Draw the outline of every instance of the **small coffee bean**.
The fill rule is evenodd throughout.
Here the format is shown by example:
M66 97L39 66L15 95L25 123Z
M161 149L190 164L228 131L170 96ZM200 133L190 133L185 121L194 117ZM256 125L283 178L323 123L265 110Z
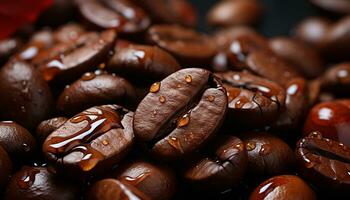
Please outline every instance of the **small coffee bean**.
M67 121L68 119L64 117L57 117L55 118L49 119L41 122L36 129L36 138L38 143L42 144L45 140L51 133L57 129Z
M0 191L2 191L2 189L7 183L9 181L12 170L12 162L8 154L4 148L0 145Z
M335 65L330 68L320 77L321 85L322 89L333 93L342 96L349 96L348 92L350 89L350 63L342 63Z

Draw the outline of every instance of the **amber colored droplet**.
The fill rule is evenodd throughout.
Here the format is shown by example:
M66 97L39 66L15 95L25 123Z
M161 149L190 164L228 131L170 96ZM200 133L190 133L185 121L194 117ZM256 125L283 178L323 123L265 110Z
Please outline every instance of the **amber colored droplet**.
M213 102L215 99L215 97L211 95L210 95L207 97L208 101Z
M191 83L192 81L192 76L190 75L186 75L185 78L186 83Z
M177 127L183 127L188 125L190 121L190 117L189 114L186 114L184 115L178 120Z
M248 142L246 145L246 147L247 151L251 151L255 149L256 147L256 143L254 142Z
M103 140L102 143L105 147L106 146L110 144L109 143L107 140Z
M161 96L160 95L159 100L161 103L165 103L166 99L166 97L165 96Z
M263 144L261 147L260 151L259 152L260 155L265 155L269 154L271 150L271 146L268 144Z
M106 64L105 63L101 63L99 66L99 69L103 70L104 68L105 70Z
M94 79L96 77L95 73L88 72L84 74L81 79L84 81L88 81Z
M24 143L23 142L22 146L24 150L24 151L29 152L30 150L30 148L28 144Z
M321 139L323 138L322 134L319 132L316 131L311 133L310 134L309 136L314 138Z
M239 143L234 146L240 151L243 151L243 147L244 147L242 143Z
M151 86L149 91L152 93L155 93L159 91L160 89L160 87L161 83L159 82L155 82L157 83L153 83Z
M169 144L177 150L181 152L182 153L184 153L179 139L175 137L169 137L167 140Z
M146 179L150 174L150 172L145 172L140 174L136 177L132 177L128 176L121 177L121 180L127 182L128 184L132 184L130 185L136 186Z
M183 86L181 84L176 84L178 85L175 87L180 88Z

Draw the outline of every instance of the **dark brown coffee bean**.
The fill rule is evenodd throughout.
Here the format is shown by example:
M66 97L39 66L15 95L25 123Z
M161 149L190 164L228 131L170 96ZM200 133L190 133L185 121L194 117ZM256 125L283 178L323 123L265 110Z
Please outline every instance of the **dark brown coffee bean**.
M238 25L252 25L256 24L259 20L261 16L262 12L262 7L259 1L255 0L236 0L232 1L221 1L212 8L209 12L207 16L208 22L210 25L224 27L228 27Z
M18 38L12 37L14 38L11 38L0 40L0 65L2 65L7 62L8 58L18 50L22 45L22 41Z
M12 170L12 162L8 154L2 146L0 144L0 191L2 191L4 187L7 183L9 181Z
M143 193L142 192L131 185L126 184L114 179L104 179L102 180L97 182L92 186L88 192L86 199L89 200L152 200Z
M292 149L282 140L277 137L270 134L266 132L248 132L240 134L240 135L245 145L248 155L248 174L255 178L254 175L265 176L275 175L279 175L290 171L294 166L294 155Z
M49 119L41 122L36 129L36 138L38 143L42 144L45 140L51 133L57 129L67 121L68 119L64 117L57 117L55 118Z
M324 10L329 11L333 13L342 14L350 14L350 2L346 0L310 0L313 4L319 7Z
M35 153L36 147L36 142L34 138L26 129L19 125L14 122L6 121L2 121L4 122L0 122L0 144L6 151L11 157L11 159L15 162L22 163L33 157Z
M343 144L336 141L327 139L322 137L321 133L317 132L312 132L309 136L302 139L297 143L296 154L302 176L311 181L315 184L320 188L326 189L328 191L332 191L345 192L344 195L349 191L350 185L350 177L349 173L350 165L350 149Z
M66 43L75 42L79 37L85 33L85 32L84 28L80 25L78 24L70 23L60 27L53 33L53 37L56 43Z
M24 166L21 170L14 174L9 183L5 195L5 200L21 199L22 200L74 200L79 199L79 192L78 185L71 182L63 179L57 175L49 172L47 168L39 167L30 167Z
M330 68L325 72L321 78L321 85L322 89L329 91L336 94L340 94L342 96L349 96L348 92L350 89L350 63L341 63L336 65L335 65Z
M220 136L214 139L210 146L205 149L204 155L200 156L201 158L193 161L189 168L185 172L185 179L192 185L196 188L200 188L204 191L223 191L229 188L238 184L244 176L247 165L247 153L244 146L243 142L239 138L231 136Z
M150 24L150 20L144 11L129 0L78 0L78 5L81 15L91 24L99 28L106 29L110 29L112 28L122 33L132 33L144 31Z
M122 167L115 178L122 182L133 186L154 200L167 200L172 198L176 191L176 181L175 176L171 170L164 166L143 161L137 161L126 165Z
M3 96L0 100L0 116L2 119L15 121L20 124L29 129L35 128L41 121L49 117L52 109L52 97L51 92L46 82L42 78L35 68L30 65L23 62L13 59L0 69L0 92Z
M133 113L115 105L109 105L107 106L99 106L88 109L78 114L66 122L47 137L43 145L43 151L47 158L56 165L58 170L70 174L77 176L91 175L103 171L110 169L126 154L132 145L134 136L132 128L132 119Z
M280 199L287 200L297 200L295 199L304 200L317 200L316 195L314 191L310 187L307 183L300 178L296 176L290 175L284 175L280 176L273 177L265 181L258 186L249 197L249 200L282 200Z
M216 48L213 42L210 38L205 35L196 32L190 29L175 25L156 25L151 27L148 31L147 35L148 39L151 43L155 44L164 49L170 53L185 67L206 67L206 66L216 54Z
M135 113L133 124L135 134L139 140L147 144L151 152L159 159L173 160L185 157L200 147L211 138L220 125L225 115L227 107L227 99L226 92L217 78L207 70L194 68L180 70L169 76L162 81L154 83L150 88L150 92L142 101L139 105Z
M85 72L91 70L96 67L100 64L106 61L106 59L112 49L114 42L116 38L116 34L113 30L109 30L103 32L97 37L91 40L86 41L82 46L79 46L72 50L67 54L58 56L58 58L53 59L42 65L39 68L45 80L49 82L54 82L61 85L70 81L74 80Z
M160 80L177 71L180 70L180 66L173 56L161 49L156 46L138 45L129 45L128 47L124 48L117 49L118 46L116 46L116 52L107 65L106 70L117 73L129 78L131 80L145 82L144 77L150 80Z
M276 55L282 58L292 64L296 69L300 73L307 78L314 78L321 75L323 71L323 62L321 58L316 51L303 43L286 37L277 37L270 40L270 47Z
M239 128L260 128L270 124L275 121L284 107L286 95L284 89L276 83L270 81L253 75L246 72L238 72L228 71L230 72L219 73L215 74L222 80L224 86L227 91L228 101L228 116L225 125L234 122L233 126L239 126Z
M79 79L71 84L72 85L67 86L58 98L57 107L58 112L65 115L70 116L74 114L96 105L100 105L116 103L123 106L128 107L133 107L136 99L136 94L135 90L131 84L126 80L118 76L105 73L99 74L99 72L87 72Z

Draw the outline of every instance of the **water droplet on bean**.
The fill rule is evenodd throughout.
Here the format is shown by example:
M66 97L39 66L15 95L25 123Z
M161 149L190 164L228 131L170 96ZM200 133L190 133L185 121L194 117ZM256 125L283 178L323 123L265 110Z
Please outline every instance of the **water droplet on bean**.
M246 147L247 151L251 151L255 149L256 147L256 143L254 142L248 142L246 145Z
M84 74L81 79L84 81L88 81L94 79L96 76L94 73L88 72Z
M271 150L271 146L268 144L263 144L261 147L260 151L259 152L260 155L265 155L269 154Z
M159 82L155 82L157 83L153 83L151 86L149 91L152 93L155 93L159 91L160 89L160 87L161 83Z
M183 127L188 125L190 121L190 117L189 114L186 114L184 115L178 120L177 127Z
M110 144L109 143L107 140L103 140L102 143L105 147L106 146Z
M186 83L191 83L192 81L192 76L190 75L186 75L185 78Z
M210 95L207 97L208 101L213 102L215 99L215 97L211 95Z
M183 152L183 150L179 139L175 137L169 137L167 140L168 143L177 150L181 152L182 154Z
M165 96L161 96L160 95L159 100L161 103L165 103L166 99L166 97Z

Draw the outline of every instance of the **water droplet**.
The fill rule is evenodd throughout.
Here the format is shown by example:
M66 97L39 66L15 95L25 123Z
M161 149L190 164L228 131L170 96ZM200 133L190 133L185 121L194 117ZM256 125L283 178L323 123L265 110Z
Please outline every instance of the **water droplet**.
M181 152L182 154L183 152L183 150L179 139L175 137L169 137L167 140L168 143L177 150Z
M246 145L246 147L247 151L251 151L255 149L256 147L256 143L254 142L248 142Z
M22 143L22 146L25 152L29 152L30 150L30 148L28 144L24 143Z
M103 140L102 143L105 147L106 146L110 144L109 143L107 140Z
M243 151L243 148L245 146L241 143L236 144L235 146L239 151Z
M350 171L349 171L347 173L350 177Z
M166 99L166 97L165 96L161 96L160 95L159 100L161 103L165 103Z
M84 81L88 81L94 79L96 76L94 73L88 72L84 74L81 79Z
M323 137L321 133L316 131L311 133L310 133L309 137L317 138L318 139L322 139Z
M105 70L106 64L105 63L101 63L99 66L99 69L103 70L104 68Z
M192 76L190 75L186 75L185 78L186 83L191 83L192 81Z
M161 83L159 82L155 82L157 83L153 83L151 86L149 91L152 93L155 93L159 91L160 89L160 87Z
M65 88L65 89L69 89L70 87L70 85L66 85Z
M154 109L152 113L153 117L157 115L157 111L155 110Z
M208 101L213 102L215 99L215 97L211 95L210 95L207 97Z
M178 120L177 127L183 127L188 125L190 121L190 117L188 113L184 115Z
M183 86L181 84L176 84L178 85L175 87L180 88Z
M121 177L122 181L125 181L130 184L134 186L137 186L138 185L147 178L150 174L150 172L145 172L140 174L136 177L131 177L129 176Z
M260 155L265 155L269 154L271 150L271 146L268 144L263 144L261 147L260 151L259 152Z

